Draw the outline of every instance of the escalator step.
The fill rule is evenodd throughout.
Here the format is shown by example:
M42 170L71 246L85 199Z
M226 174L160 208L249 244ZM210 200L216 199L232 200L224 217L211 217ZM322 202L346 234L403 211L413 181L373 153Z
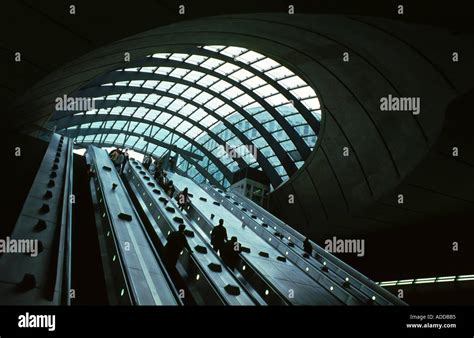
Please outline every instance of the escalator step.
M282 256L278 256L277 259L277 260L282 262L286 262L287 258L286 260L286 257Z
M153 189L153 193L160 195L161 194L160 190L156 189Z
M21 292L25 292L34 288L37 286L35 275L26 273L23 278L16 286L18 291Z
M220 206L220 203L219 203L215 201L214 200L213 204L219 206Z
M224 287L224 289L231 295L236 296L240 295L240 288L237 286L231 285L229 284Z
M47 227L47 225L45 221L40 219L39 219L35 226L34 227L34 231L39 232L45 230Z
M118 218L126 221L130 221L132 220L132 216L128 214L124 213L120 213L118 216Z
M49 212L50 210L50 208L48 204L43 204L39 210L39 211L41 214L45 214Z
M209 263L208 267L209 267L211 271L218 272L222 272L222 266L220 264L216 263Z
M241 246L241 251L246 253L250 253L251 251L251 249L247 247Z
M193 238L195 235L193 231L189 230L185 230L184 232L185 236Z
M103 165L105 166L101 167L103 168L103 170L110 172L112 170L111 167Z
M269 257L269 254L267 252L261 251L259 253L260 256L267 258Z
M195 248L195 249L198 253L205 254L208 252L206 247L200 245L196 245Z
M169 206L165 208L167 209L166 210L169 212L174 213L175 211L175 209L173 207Z
M37 247L38 245L37 250L38 254L39 253L43 252L44 248L43 242L40 240L38 240Z
M179 223L180 223L180 224L184 222L183 218L176 216L172 219L176 222Z
M206 201L205 202L208 200L206 198L202 197L198 198L202 201Z

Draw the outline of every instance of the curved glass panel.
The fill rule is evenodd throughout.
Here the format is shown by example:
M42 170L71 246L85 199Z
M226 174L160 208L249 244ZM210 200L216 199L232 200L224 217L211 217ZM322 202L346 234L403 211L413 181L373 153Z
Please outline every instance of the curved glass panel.
M192 53L158 53L150 55L132 66L114 70L97 79L94 86L83 89L94 98L95 109L74 113L72 117L59 114L50 123L57 124L80 144L112 145L131 148L139 152L161 156L169 151L181 150L177 167L199 182L209 179L210 174L221 186L228 187L232 173L248 166L264 171L274 185L284 182L294 171L302 166L307 155L315 146L321 115L319 100L314 90L302 78L280 63L258 52L235 46L197 46ZM234 150L238 156L230 156L229 149Z

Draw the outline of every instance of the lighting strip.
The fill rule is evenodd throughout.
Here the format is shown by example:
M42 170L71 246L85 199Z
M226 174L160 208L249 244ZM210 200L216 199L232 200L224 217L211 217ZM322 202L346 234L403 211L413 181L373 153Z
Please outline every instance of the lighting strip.
M470 281L474 281L474 274L469 275L447 276L440 277L420 278L414 279L394 280L390 281L378 282L375 284L382 286L382 287L400 285L428 284L433 283L455 282Z

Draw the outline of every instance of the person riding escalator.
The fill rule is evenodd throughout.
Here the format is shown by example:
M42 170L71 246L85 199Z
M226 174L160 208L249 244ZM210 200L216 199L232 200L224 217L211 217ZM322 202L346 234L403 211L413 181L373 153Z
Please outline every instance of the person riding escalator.
M241 245L238 241L236 236L232 236L230 240L228 241L223 245L221 253L221 257L226 265L231 269L234 270L237 268L239 262L240 256L239 256L242 251L241 246Z
M179 230L171 232L167 238L167 242L164 248L165 261L168 267L175 267L178 260L180 254L182 250L187 249L189 253L193 252L188 243L186 238L185 231L186 227L183 223L179 225Z

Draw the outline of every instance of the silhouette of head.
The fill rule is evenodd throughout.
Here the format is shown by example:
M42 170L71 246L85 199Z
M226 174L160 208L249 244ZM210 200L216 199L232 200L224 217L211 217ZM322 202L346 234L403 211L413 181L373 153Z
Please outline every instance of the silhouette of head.
M236 236L232 236L230 240L231 243L233 243L237 242L237 237Z
M180 224L179 227L179 232L184 232L186 227L185 224Z
M224 220L223 219L219 219L219 225L223 225L224 224Z

